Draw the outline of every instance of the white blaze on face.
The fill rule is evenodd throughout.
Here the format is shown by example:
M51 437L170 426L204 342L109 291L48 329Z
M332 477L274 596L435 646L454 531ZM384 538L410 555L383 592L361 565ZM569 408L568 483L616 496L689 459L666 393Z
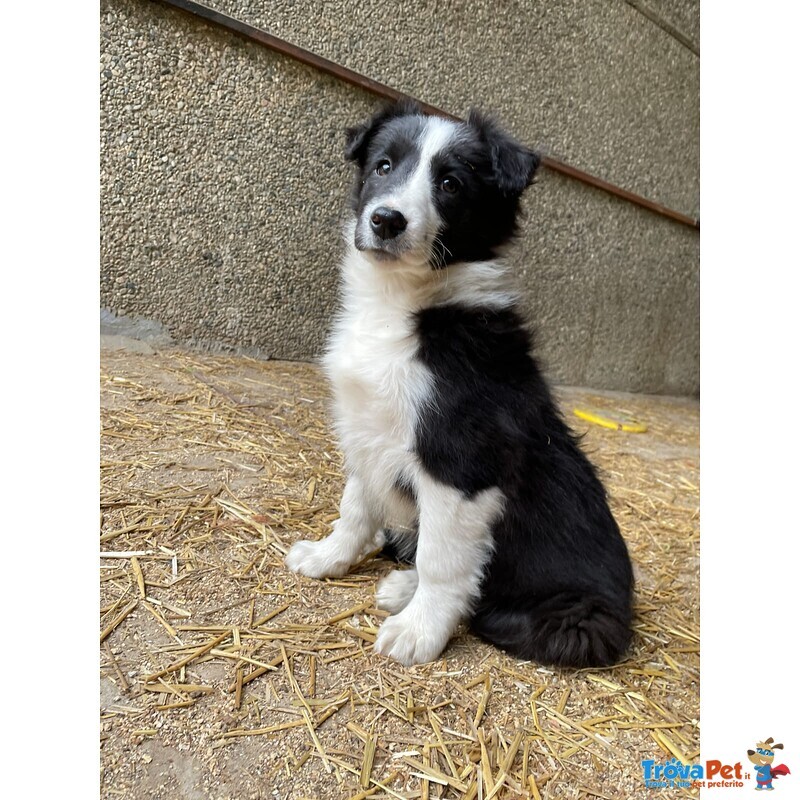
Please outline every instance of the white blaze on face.
M432 117L427 120L418 144L419 150L419 159L408 179L386 196L378 197L363 213L368 220L377 208L384 207L400 211L407 220L407 227L403 234L403 260L418 260L425 263L428 259L432 240L440 230L442 222L437 212L434 200L435 187L432 162L437 153L441 152L457 135L457 124L447 120Z

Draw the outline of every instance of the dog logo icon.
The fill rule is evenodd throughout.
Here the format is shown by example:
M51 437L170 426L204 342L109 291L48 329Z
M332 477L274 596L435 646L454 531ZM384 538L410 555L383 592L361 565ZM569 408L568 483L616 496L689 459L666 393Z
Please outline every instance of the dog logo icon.
M773 766L776 750L783 750L785 746L781 743L774 743L774 739L771 737L762 742L758 742L755 750L747 750L748 759L754 764L757 783L756 790L771 790L775 788L772 784L773 779L790 774L789 768L784 764Z

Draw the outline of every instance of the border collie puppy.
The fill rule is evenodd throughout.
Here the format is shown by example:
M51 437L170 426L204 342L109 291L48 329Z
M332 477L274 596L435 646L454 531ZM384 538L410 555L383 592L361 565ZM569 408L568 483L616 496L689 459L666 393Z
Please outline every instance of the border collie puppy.
M498 255L514 235L520 195L532 180L540 159L500 130L492 120L473 111L464 123L424 115L414 105L400 104L347 131L346 156L359 167L343 270L343 304L323 363L334 390L336 428L345 457L347 477L338 519L327 539L295 543L285 559L288 568L310 577L340 576L384 540L383 529L414 559L415 568L394 571L377 586L377 604L391 613L379 630L374 650L408 665L436 660L463 619L481 637L519 657L564 667L610 666L623 656L630 641L632 573L628 554L597 475L559 413L531 350L531 337L520 315L508 272Z

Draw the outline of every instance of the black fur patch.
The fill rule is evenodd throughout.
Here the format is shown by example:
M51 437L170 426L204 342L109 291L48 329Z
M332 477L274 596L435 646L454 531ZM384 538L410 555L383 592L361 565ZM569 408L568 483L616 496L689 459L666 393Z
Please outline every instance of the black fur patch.
M439 179L446 175L455 175L461 184L460 190L454 194L439 192L435 195L437 209L445 224L439 234L441 256L444 264L485 260L497 257L498 249L516 235L519 199L522 192L531 183L540 163L539 156L500 130L493 119L474 110L469 113L466 124L461 126L461 136L453 148L444 151L436 161L436 173Z
M407 532L402 533L398 533L390 529L384 529L384 544L380 554L382 557L400 564L411 565L415 563L417 541L415 536L409 536Z
M438 480L471 495L497 485L507 498L503 514L493 529L495 547L485 575L472 626L476 633L519 656L561 666L604 666L620 659L630 640L632 572L626 547L609 509L605 491L595 471L559 413L530 350L530 336L513 310L474 309L452 305L425 309L418 314L419 358L434 376L434 396L418 423L416 447L425 469Z
M346 133L345 156L348 160L356 161L362 169L366 163L367 149L374 135L390 120L409 116L413 117L422 115L419 106L412 101L400 101L394 104L386 106L378 112L367 122L347 129Z

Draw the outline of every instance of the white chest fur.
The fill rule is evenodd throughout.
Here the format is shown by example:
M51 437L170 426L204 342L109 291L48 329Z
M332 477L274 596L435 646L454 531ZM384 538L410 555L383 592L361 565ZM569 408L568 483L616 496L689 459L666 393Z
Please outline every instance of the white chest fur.
M324 364L334 392L335 425L348 471L358 474L367 485L373 502L383 504L391 488L401 476L410 476L415 472L414 433L419 411L430 396L431 375L417 358L418 342L415 330L415 313L420 306L424 290L414 279L388 271L384 272L369 263L358 253L351 253L345 265L344 309L334 327Z

